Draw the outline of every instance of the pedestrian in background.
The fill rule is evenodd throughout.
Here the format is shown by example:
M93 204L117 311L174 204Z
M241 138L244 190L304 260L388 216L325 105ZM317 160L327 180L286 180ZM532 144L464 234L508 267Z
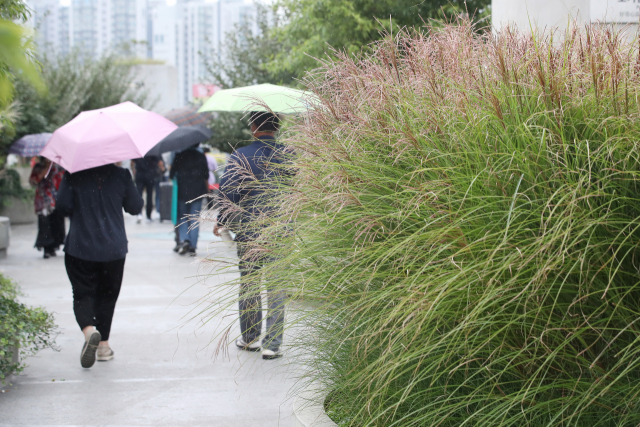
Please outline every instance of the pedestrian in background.
M154 198L153 196L156 182L159 174L164 172L164 164L162 160L159 156L145 156L145 157L132 160L131 166L137 189L142 198L143 191L146 192L146 210L147 222L151 222L153 209ZM139 223L143 217L139 216L138 221Z
M37 163L33 166L29 181L30 185L35 188L35 201L34 199L35 212L38 217L38 231L35 246L38 250L43 250L43 258L47 259L52 256L56 256L56 250L64 243L65 235L65 226L64 217L56 208L56 196L64 173L64 169L58 165L43 157L41 157Z
M279 291L267 290L268 304L265 334L260 345L262 325L262 302L258 272L264 264L274 260L258 256L248 259L247 252L251 242L258 237L259 230L250 225L254 218L270 211L269 201L262 197L264 190L281 172L275 168L285 161L284 146L276 141L275 135L279 128L279 118L271 113L253 112L251 116L251 131L255 139L251 145L238 149L231 155L220 183L220 197L225 198L219 204L221 208L214 230L215 236L221 236L224 228L231 229L236 233L237 248L241 278L239 299L240 325L242 337L236 341L236 346L242 350L255 351L262 349L262 358L267 360L280 357L283 337L285 294ZM249 172L261 186L249 188L241 185ZM240 207L234 212L226 211L226 200ZM233 226L234 222L242 223L242 226Z
M182 255L189 254L195 257L199 233L198 221L202 205L200 197L208 193L209 168L204 154L197 149L199 144L197 144L176 154L170 170L170 179L176 178L177 184L177 212L178 232L180 243L178 253Z
M77 322L86 337L80 359L82 368L90 368L96 360L105 361L113 359L114 353L108 343L113 316L123 277L124 267L128 246L124 223L123 210L132 215L139 215L143 206L143 201L132 180L129 171L114 165L106 165L77 172L73 174L65 173L57 196L57 210L70 218L70 229L65 244L65 265L72 287L74 300L73 305Z
M203 151L206 157L207 162L209 171L209 175L208 182L210 191L216 182L216 177L214 172L218 169L218 165L216 160L213 154L209 148L205 147Z

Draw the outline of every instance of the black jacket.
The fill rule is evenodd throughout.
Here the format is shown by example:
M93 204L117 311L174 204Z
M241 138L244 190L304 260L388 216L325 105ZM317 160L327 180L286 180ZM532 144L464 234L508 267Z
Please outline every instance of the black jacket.
M177 153L170 170L170 179L177 178L178 184L178 200L182 202L190 201L208 193L208 183L209 173L208 164L205 155L201 152L193 148L190 148L181 152Z
M90 261L104 262L125 258L128 251L128 243L126 235L122 208L129 214L136 215L142 211L143 201L132 180L129 171L114 165L107 165L78 172L73 174L65 173L59 188L56 200L56 208L65 215L70 217L70 228L66 239L64 251L74 257Z

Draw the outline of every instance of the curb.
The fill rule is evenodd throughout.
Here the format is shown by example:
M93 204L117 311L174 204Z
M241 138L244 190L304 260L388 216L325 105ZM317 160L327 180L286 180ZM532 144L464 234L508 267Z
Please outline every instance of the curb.
M317 384L313 384L301 392L295 399L293 405L293 427L339 427L326 414L324 408L324 402L328 393Z

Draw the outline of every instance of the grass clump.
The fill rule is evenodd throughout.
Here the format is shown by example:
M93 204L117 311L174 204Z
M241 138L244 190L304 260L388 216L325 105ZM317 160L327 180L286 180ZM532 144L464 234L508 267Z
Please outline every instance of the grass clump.
M287 323L297 327L291 345L303 358L307 379L319 381L332 393L326 408L342 426L631 426L640 425L640 142L640 53L637 40L631 41L607 26L595 25L573 30L562 37L549 33L523 34L509 28L498 34L478 34L468 22L418 33L401 33L377 44L370 55L362 58L343 56L308 75L305 84L319 98L319 104L282 139L297 152L292 187L277 198L279 216L270 211L255 221L263 233L250 252L279 260L263 269L265 287L285 287L298 300L314 300L314 310L289 308Z

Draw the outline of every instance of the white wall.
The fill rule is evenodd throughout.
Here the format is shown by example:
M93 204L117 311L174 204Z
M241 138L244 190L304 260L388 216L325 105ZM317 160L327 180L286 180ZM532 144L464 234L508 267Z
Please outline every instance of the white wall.
M629 27L627 33L631 35L638 27L638 20L640 16L640 2L635 0L504 0L492 0L492 24L498 30L508 24L515 24L520 30L527 30L532 27L540 29L546 29L556 28L563 30L575 19L579 25L589 22L603 22L616 24Z
M590 18L590 4L591 0L492 0L492 18L493 26L498 30L503 26L509 23L514 24L520 29L527 29L531 26L539 28L550 28L554 27L565 28L570 16L573 18L577 18L579 22L588 21Z

